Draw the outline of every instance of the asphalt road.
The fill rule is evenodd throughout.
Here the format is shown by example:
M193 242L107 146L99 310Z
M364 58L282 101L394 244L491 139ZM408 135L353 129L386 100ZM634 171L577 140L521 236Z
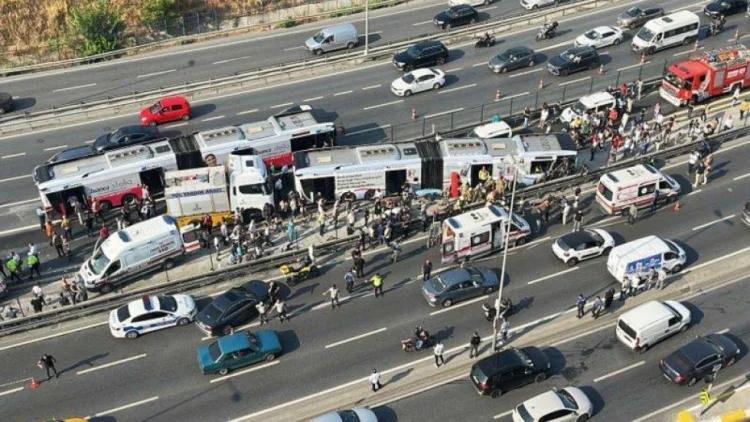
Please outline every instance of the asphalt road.
M480 310L481 300L445 310L428 307L421 295L419 282L413 280L425 258L440 262L437 247L425 252L422 239L406 245L403 260L392 266L386 263L386 254L367 258L367 272L382 271L385 275L386 297L377 299L369 294L369 285L334 311L327 307L321 294L333 283L341 283L346 265L332 264L319 279L309 281L294 290L287 302L293 315L290 324L271 323L270 328L279 330L285 352L274 366L253 366L250 372L236 371L234 377L212 383L216 378L199 374L194 352L203 335L190 326L147 335L135 341L113 340L104 325L53 339L23 345L3 352L5 365L0 368L0 384L10 389L41 373L35 366L37 355L46 352L54 354L65 371L59 379L43 384L39 390L24 389L0 396L0 420L30 419L60 415L109 413L121 420L223 420L251 413L363 377L374 367L384 370L413 361L430 352L406 354L399 350L399 340L407 337L415 325L421 324L444 340L448 348L465 343L474 329L485 335L491 331ZM618 243L655 233L678 241L688 253L688 268L746 247L748 232L736 217L750 192L750 186L738 177L746 175L750 148L745 144L717 157L711 182L682 199L682 211L664 209L628 227L620 217L603 218L589 205L584 224L612 230ZM591 298L616 281L604 271L604 259L589 260L571 271L550 254L548 236L554 238L568 229L555 224L535 236L539 240L509 254L505 295L524 305L511 322L516 327L570 308L579 292ZM629 402L614 402L614 385L608 389L595 385L607 408L619 409ZM575 379L580 365L563 351L560 372ZM601 368L586 365L591 374L604 374L629 364L624 360ZM666 170L686 185L684 164ZM501 262L496 255L478 264L498 268ZM707 316L712 312L696 300L696 306ZM509 394L507 408L522 398ZM629 394L650 394L628 386ZM107 411L140 402L144 403L114 412ZM727 321L722 328L738 328ZM409 376L410 369L404 369L402 377ZM669 348L658 347L659 355Z
M2 89L20 97L21 106L31 110L110 96L115 96L180 84L189 81L199 81L315 57L304 49L305 40L326 26L348 22L354 23L359 33L360 45L356 50L364 52L365 36L364 12L328 21L302 25L294 28L245 35L157 51L143 55L115 60L93 65L7 78ZM376 10L370 14L369 41L371 47L441 31L432 22L435 15L448 7L445 0L428 0L407 3L395 7ZM516 0L506 0L478 9L480 13L479 22L525 11ZM333 56L342 51L328 53Z
M564 50L577 35L594 26L612 23L613 16L631 6L621 3L611 9L596 10L592 15L576 15L561 24L561 35L553 40L537 43L533 40L535 28L510 33L494 50L476 49L472 46L452 47L452 60L442 67L449 76L447 85L439 91L418 94L406 99L393 96L389 90L390 82L401 74L388 63L355 69L339 74L205 100L195 104L195 117L192 121L165 125L161 131L168 136L243 122L263 119L294 103L306 103L326 111L325 118L334 119L348 128L342 144L372 143L392 138L398 140L431 133L433 125L436 131L477 123L496 113L505 116L529 106L566 99L575 99L593 90L600 90L618 82L617 69L623 69L619 81L634 81L641 71L638 67L639 57L629 50L629 37L619 48L605 48L604 63L608 73L602 77L593 71L572 75L566 78L550 77L543 62L528 71L499 75L492 73L485 64L493 54L512 45L535 45L540 57L545 59L554 53ZM34 224L33 210L38 204L36 189L29 175L32 168L63 148L80 145L120 126L137 123L137 115L132 114L0 138L0 188L5 194L0 201L0 225L5 231ZM658 53L642 70L643 78L660 74L663 60L676 60L682 56L672 56L692 50L691 47ZM740 17L732 17L722 35L704 41L707 47L725 45ZM668 9L689 7L682 2L673 0L663 3ZM495 92L499 87L505 100L493 103ZM409 121L413 109L426 120ZM544 79L546 87L540 91L538 87L540 78ZM454 115L445 113L458 110Z

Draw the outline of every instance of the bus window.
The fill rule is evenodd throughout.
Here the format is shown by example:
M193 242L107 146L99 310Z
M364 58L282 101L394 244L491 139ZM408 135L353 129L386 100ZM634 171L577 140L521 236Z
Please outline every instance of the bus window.
M532 161L530 168L531 168L531 173L534 174L538 174L547 173L550 169L553 163L552 161Z

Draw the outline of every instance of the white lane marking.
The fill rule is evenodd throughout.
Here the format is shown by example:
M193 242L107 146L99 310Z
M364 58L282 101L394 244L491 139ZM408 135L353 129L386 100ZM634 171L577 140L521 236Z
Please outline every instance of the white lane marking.
M463 106L462 108L458 108L437 113L426 115L423 117L428 118L436 117L452 113L462 111L464 110Z
M94 140L89 140L84 142L86 143L84 144L92 144L96 141Z
M291 102L287 103L285 103L272 106L269 108L272 109L281 108L289 106L294 104Z
M95 86L98 84L96 83L90 83L88 84L87 84L57 89L53 90L53 92L61 92L73 90L90 87Z
M181 122L183 123L178 123L165 126L163 127L166 129L170 129L185 126L189 125L188 124L187 122Z
M698 189L698 190L691 191L690 193L686 194L686 196L689 196L703 192L702 191L702 189Z
M202 120L202 122L207 122L211 121L225 118L225 115L219 115L221 116L216 116L208 118Z
M467 85L459 87L442 90L438 92L438 94L442 94L456 91L469 88L475 87L477 84L475 83L473 84Z
M542 277L536 279L528 282L529 285L538 283L552 278L560 276L579 269L580 268L576 266L560 272Z
M733 178L734 181L740 180L746 178L746 177L750 177L750 173L746 173L748 174L744 174L744 175Z
M509 78L513 78L527 75L533 73L539 72L544 70L543 66L539 68L527 71L520 73L516 73L509 76Z
M459 71L463 69L463 67L456 67L458 68L454 68L445 70L445 73L454 73Z
M426 387L392 398L387 399L383 401L374 403L374 404L368 406L369 409L373 409L379 407L411 397L439 387L450 383L456 381L461 380L466 378L466 374L462 374L462 375L454 377Z
M398 100L396 101L390 102L373 106L365 107L363 109L364 111L383 107L396 104L401 103L405 100Z
M243 57L239 57L228 59L222 60L213 62L212 65L227 63L240 60L248 59L251 57L249 56L241 56Z
M131 361L143 358L148 355L144 353L145 354L138 355L112 362L98 366L83 370L77 372L76 375L80 375L106 368L114 366Z
M594 379L593 382L599 382L622 373L640 366L646 363L645 360L643 360L636 363L626 367L620 369L603 376Z
M483 8L480 10L485 11L490 10L498 8L498 6L491 6L489 7Z
M35 224L33 225L24 226L16 228L0 231L0 236L2 236L19 232L21 232L33 229L39 229L39 224Z
M108 324L108 321L98 323L85 326L46 336L17 343L11 345L0 347L0 351L3 351L12 349L42 341L62 336L73 333ZM37 223L34 227L40 227Z
M707 262L691 267L686 270L683 270L682 274L684 275L702 268L735 256L746 252L750 251L750 246L745 248L744 248L726 255L718 257Z
M513 410L509 410L509 411L504 412L494 416L493 419L501 419L512 414Z
M591 225L591 227L594 227L605 224L612 221L617 220L621 218L621 216L612 216L606 218Z
M538 244L546 241L551 239L551 236L548 236L541 238L531 242L524 244L521 248L525 247L529 247L529 246Z
M347 133L343 136L350 136L362 134L367 133L374 131L386 129L390 128L392 126L389 124L381 126L365 129L353 132Z
M285 48L284 51L290 51L294 50L305 49L305 46L297 46L295 47Z
M412 26L419 26L432 23L434 22L431 20L427 20L429 21L425 21L412 24Z
M692 231L696 231L713 225L721 222L727 220L734 218L737 215L733 214L716 220L714 220L708 223L692 228Z
M361 339L369 336L383 332L387 330L387 327L382 327L382 328L375 330L344 340L327 345L324 347L327 349L342 345L347 343Z
M250 109L252 110L247 110L239 112L236 113L237 116L242 115L254 113L260 111L257 109Z
M228 375L216 378L211 380L210 383L214 383L218 382L223 381L230 378L256 371L278 364L281 361L275 360L274 361L261 365L247 369L242 371L231 373Z
M18 180L31 177L30 175L20 175L22 176L17 176L4 179L2 179L1 178L0 183L11 181Z
M107 416L113 413L124 410L144 404L158 400L160 396L155 396L150 398L133 403L115 408L95 414L94 417L98 417ZM85 419L90 419L93 417L89 416Z
M724 334L730 331L730 330L731 329L727 328L716 332L716 334Z
M68 147L67 143L66 145L64 145L53 147L45 148L44 151L51 151L59 149L63 149Z
M349 91L339 92L340 93L335 93L334 96L340 96L350 94L354 91L350 90Z
M676 53L673 54L674 57L685 55L695 52L692 48L691 50L684 51ZM698 49L702 49L702 47Z
M362 88L362 90L369 90L379 88L381 87L381 84L376 84L378 85L374 85Z
M324 96L317 96L319 97L315 97L304 99L303 102L310 102L320 100L324 98Z
M651 63L651 61L646 61L645 63L641 64L640 62L633 65L627 66L617 69L617 72L619 72L630 69L635 68L640 66L644 66Z
M530 94L531 93L527 91L527 92L520 93L504 97L501 97L500 101L501 100L507 100L512 99L518 97L525 96Z
M487 66L488 66L488 63L486 62L478 62L480 63L476 63L472 65L472 67Z
M21 391L25 388L23 387L19 387L17 388L0 392L0 396L4 396L10 394Z
M561 42L557 44L540 49L534 51L540 52L541 51L546 51L556 49L564 46L571 45L574 43L574 39L569 40ZM523 32L527 32L531 30L527 30Z
M161 75L171 73L176 71L176 69L173 69L164 71L149 73L150 74L137 75L137 78L144 78L148 77Z
M40 200L37 198L33 198L35 199L31 199L19 201L11 203L5 204L0 205L0 208L12 207L13 206L26 204L36 202Z
M5 159L6 159L18 157L26 155L26 153L24 152L20 153L19 153L3 156L0 158Z
M565 86L571 84L580 82L588 80L592 79L591 78L591 76L586 76L588 77L585 77L574 80L561 83L558 83L558 86Z
M460 303L447 308L436 311L430 312L430 316L441 314L450 311L455 310L468 305L481 301L485 301L490 300L488 295L482 295L482 296L466 301Z

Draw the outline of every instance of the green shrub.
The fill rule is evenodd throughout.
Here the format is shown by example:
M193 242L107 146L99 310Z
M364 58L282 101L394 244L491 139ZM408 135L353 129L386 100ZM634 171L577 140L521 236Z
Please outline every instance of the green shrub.
M149 26L158 25L168 19L176 18L178 16L176 3L175 0L141 0L140 11L141 22L145 25Z
M121 11L106 0L99 0L78 6L73 6L68 17L68 28L70 35L79 40L78 50L80 54L87 56L109 52L120 48L126 26L121 16Z
M278 26L282 28L291 28L297 26L298 24L296 20L290 17L287 18L287 19L281 22Z

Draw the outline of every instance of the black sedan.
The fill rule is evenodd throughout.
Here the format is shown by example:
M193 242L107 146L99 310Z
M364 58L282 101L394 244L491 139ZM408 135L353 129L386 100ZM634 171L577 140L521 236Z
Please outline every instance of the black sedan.
M13 100L12 95L6 92L0 92L0 115L13 110Z
M232 328L240 325L256 317L258 313L255 307L258 302L268 302L269 298L268 286L262 281L251 281L239 287L233 287L214 299L211 303L198 313L196 320L197 327L207 334L212 335L226 334L230 333Z
M451 27L475 23L478 19L478 13L476 9L466 4L460 4L462 5L453 6L437 14L434 19L434 24L444 29L450 29Z
M710 334L704 337L697 337L692 341L660 361L659 365L664 376L671 381L679 385L685 385L692 386L699 380L714 374L720 369L730 366L736 362L740 354L740 349L730 338L720 334Z
M598 52L592 47L586 45L581 47L576 47L566 50L558 55L551 58L548 63L548 70L552 75L566 76L573 73L589 69L595 69L601 65L601 61Z
M705 6L703 10L705 14L711 17L717 17L720 15L726 16L744 12L747 10L748 4L747 0L716 0Z
M505 73L511 70L527 67L533 67L536 63L536 58L534 50L521 46L513 47L493 57L489 62L490 69L496 73Z
M46 161L46 164L53 164L95 155L96 153L91 145L83 145L74 147L63 150L53 156Z
M157 127L134 125L122 127L110 133L98 137L93 144L94 149L99 153L118 148L147 142L159 138L159 133Z

